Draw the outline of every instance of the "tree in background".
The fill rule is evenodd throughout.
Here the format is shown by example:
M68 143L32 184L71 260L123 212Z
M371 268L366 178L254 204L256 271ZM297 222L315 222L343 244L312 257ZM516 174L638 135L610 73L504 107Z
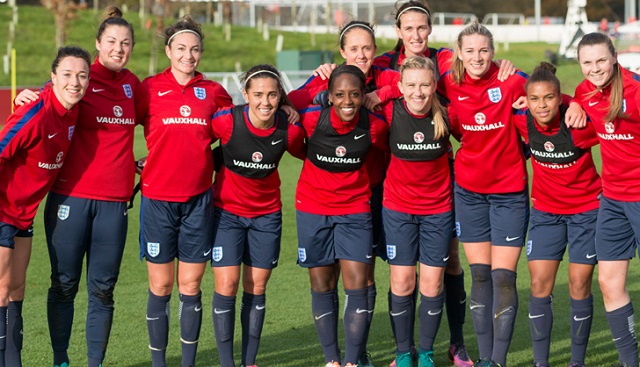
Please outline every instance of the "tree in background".
M56 47L60 47L66 44L66 28L67 18L73 15L77 6L72 1L66 0L41 0L42 5L52 12L54 16L56 27L55 41Z

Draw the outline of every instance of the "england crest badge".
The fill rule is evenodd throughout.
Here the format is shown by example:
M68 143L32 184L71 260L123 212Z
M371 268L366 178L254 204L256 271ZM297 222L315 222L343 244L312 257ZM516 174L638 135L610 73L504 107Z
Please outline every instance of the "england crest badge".
M160 249L160 243L154 242L147 242L147 251L150 257L156 257L159 255Z
M223 248L219 246L217 247L213 247L213 252L212 257L213 261L218 262L223 259Z
M206 91L204 88L196 87L195 86L194 91L195 95L198 99L203 100L206 98Z
M493 88L488 90L488 94L490 101L494 103L498 103L502 98L501 90L498 86L497 88Z
M307 258L306 255L306 249L304 248L298 248L298 260L301 262L305 262Z
M75 126L70 126L68 129L68 140L71 140L72 138Z
M396 250L396 245L387 245L387 258L391 260L395 258L397 253Z
M59 205L57 215L60 220L65 220L68 218L70 210L70 206L68 205Z
M131 88L130 84L123 84L122 86L126 97L131 99L133 96L132 88Z

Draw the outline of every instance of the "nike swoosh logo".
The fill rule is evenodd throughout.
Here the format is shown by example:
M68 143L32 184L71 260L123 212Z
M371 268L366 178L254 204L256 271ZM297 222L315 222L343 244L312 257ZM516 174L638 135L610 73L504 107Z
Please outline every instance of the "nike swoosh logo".
M466 298L460 301L459 300L459 304L463 304L466 303L467 298L465 297Z
M574 320L578 322L586 320L590 318L591 316L592 315L587 315L589 316L578 318L575 314L574 316Z
M534 315L528 314L528 318L530 319L534 319L539 318L545 316L545 314Z
M124 212L124 216L127 216L128 215L128 211L126 209Z
M619 340L623 338L621 337L617 338L611 340L614 341L614 342Z
M365 257L368 259L372 258L372 255L366 255Z
M101 92L105 90L106 89L100 89L92 88L92 91L95 93Z
M448 261L450 257L451 256L446 256L448 257L443 258L443 261Z
M597 254L587 254L586 257L587 259L591 259L595 257Z
M158 91L160 92L158 92L158 96L160 96L160 97L165 95L173 91L171 90L163 92Z
M367 135L365 134L361 134L363 135L358 135L354 136L354 140L357 140Z
M366 312L371 313L373 312L373 310L361 309L357 308L356 311L357 314L361 314Z
M469 98L469 96L463 97L462 96L458 96L458 100L461 101L465 100Z
M428 310L428 315L430 315L434 316L440 314L442 311L442 309L438 310L437 312L433 312L430 310Z
M272 141L271 143L272 145L276 145L283 141L282 139L277 141Z
M58 133L53 133L55 134L49 134L48 137L50 139L56 136Z
M274 260L273 262L272 260L272 265L274 265L278 263L278 260Z
M258 311L265 309L266 306L265 305L259 306L261 305L256 305L256 310L260 310Z
M196 312L200 312L202 310L202 306L196 306L195 308L194 306L194 311Z
M595 105L599 103L599 101L593 102L589 101L588 103L590 107Z
M219 310L216 308L214 308L214 313L217 314L222 314L227 313L231 311L231 309L223 310Z
M503 314L509 311L513 311L514 308L511 306L508 307L502 310L497 313L494 314L494 318L496 319Z
M472 305L469 307L470 309L471 310L478 308L483 308L486 306L484 305Z
M390 312L390 314L392 317L396 317L401 315L407 312L405 311L407 310L403 310L403 311L396 313Z
M147 316L146 315L146 320L148 321L152 321L159 320L159 317L152 318Z
M210 254L212 250L211 249L203 253L203 257L204 255L205 257L209 255Z
M507 236L506 239L507 242L510 242L516 240L520 238L520 236L515 237L511 237Z
M320 320L320 319L333 313L332 311L316 316L314 316L315 320Z

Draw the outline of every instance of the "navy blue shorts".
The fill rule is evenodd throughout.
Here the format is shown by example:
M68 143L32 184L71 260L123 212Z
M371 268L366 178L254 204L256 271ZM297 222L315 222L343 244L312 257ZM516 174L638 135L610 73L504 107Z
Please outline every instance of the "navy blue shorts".
M15 245L14 237L23 237L28 238L33 237L33 228L31 227L26 230L21 230L14 226L8 223L0 222L0 247L7 247L13 249Z
M140 214L140 242L141 258L144 256L148 262L162 264L171 262L176 258L183 262L192 263L202 263L211 259L213 231L213 216L212 193L209 189L203 193L195 196L185 202L170 202L150 199L142 196Z
M598 260L603 261L626 260L635 257L636 251L640 237L640 202L623 202L610 199L602 196L600 200L600 205L596 229L596 251Z
M250 218L235 215L225 210L215 207L214 212L214 226L212 260L211 265L214 267L237 266L243 263L248 266L265 269L272 269L277 267L280 251L282 224L282 216L281 211L256 217Z
M428 215L414 215L383 208L383 218L387 239L386 249L389 265L414 266L417 261L428 266L445 267L449 258L449 250L454 224L454 216L452 211L440 214Z
M526 250L528 260L554 260L561 261L568 243L569 243L569 262L574 263L593 265L597 263L595 247L595 235L598 209L571 215L561 215L548 213L532 208L530 220L528 240Z
M529 197L527 188L519 193L493 194L480 194L465 189L456 184L454 188L455 203L456 231L460 242L490 242L494 245L520 247L524 245L529 217Z
M372 246L373 240L371 220L371 213L366 213L328 216L318 215L297 211L296 216L298 236L298 263L301 267L308 268L335 264L339 260L346 260L371 264L372 256Z
M373 238L373 251L374 255L379 257L386 262L387 259L385 245L385 235L382 212L383 190L383 182L371 188L371 196L370 203L372 220Z

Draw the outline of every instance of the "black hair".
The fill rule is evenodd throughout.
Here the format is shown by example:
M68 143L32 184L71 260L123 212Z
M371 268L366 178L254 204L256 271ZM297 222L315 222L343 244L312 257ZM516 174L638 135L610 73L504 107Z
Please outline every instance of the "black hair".
M108 26L122 26L128 28L131 34L132 43L135 44L134 30L132 25L126 19L122 18L123 14L119 8L115 6L108 6L105 11L106 15L104 20L101 23L98 28L96 38L98 41L101 40L102 35Z
M88 68L91 65L90 56L88 52L82 48L77 46L64 46L59 48L58 48L56 56L52 63L51 72L55 74L60 62L67 57L74 57L83 59L87 64Z
M357 67L353 65L341 64L334 69L331 74L329 78L328 87L330 94L333 89L333 87L335 80L338 77L344 74L350 74L355 76L360 82L360 88L363 92L365 90L366 82L366 77L362 71Z
M533 83L540 83L540 82L552 84L556 91L560 94L560 82L555 74L556 70L555 66L547 62L542 62L537 66L536 66L532 73L529 77L525 85L525 92L529 87Z

